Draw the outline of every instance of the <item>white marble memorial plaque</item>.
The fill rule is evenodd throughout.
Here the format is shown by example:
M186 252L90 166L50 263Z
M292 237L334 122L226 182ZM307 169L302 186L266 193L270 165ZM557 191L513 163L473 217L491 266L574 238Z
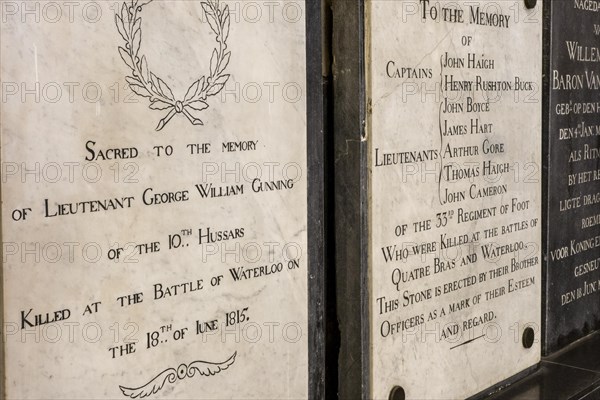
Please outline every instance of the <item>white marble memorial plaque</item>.
M529 10L523 1L372 1L366 1L366 46L367 136L369 147L369 215L370 389L372 398L387 399L394 386L409 399L458 398L470 397L538 363L540 356L540 247L541 73L542 29L541 2Z
M223 399L308 398L307 192L306 21L304 2L114 0L74 2L2 1L1 41L2 116L2 214L5 362L5 394L10 399L85 399L118 398Z

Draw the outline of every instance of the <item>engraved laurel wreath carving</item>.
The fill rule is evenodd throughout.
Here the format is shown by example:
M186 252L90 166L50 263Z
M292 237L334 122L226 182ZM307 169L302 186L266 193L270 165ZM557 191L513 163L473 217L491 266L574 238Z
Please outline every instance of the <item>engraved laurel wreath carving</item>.
M198 80L191 84L182 100L177 100L169 86L149 69L148 62L145 56L140 52L142 33L142 8L154 0L131 0L123 3L120 14L115 14L115 22L119 33L125 42L125 47L119 47L120 56L132 73L125 78L130 88L136 95L150 99L149 108L153 110L163 110L168 113L158 123L156 130L161 131L176 114L182 114L194 125L203 125L200 115L202 111L208 108L207 98L216 95L222 90L230 75L224 72L230 61L231 52L227 51L227 41L230 28L230 15L228 6L221 7L218 0L207 0L200 2L211 29L216 35L217 45L212 53L209 74L201 76Z
M237 351L228 359L221 363L215 363L203 361L196 361L192 362L188 365L184 364L179 365L177 369L173 368L168 368L161 372L154 378L144 385L136 388L129 388L122 386L119 387L124 395L133 399L144 398L156 393L162 389L167 381L172 384L178 381L187 378L193 378L197 373L202 376L212 376L220 372L229 368L235 361Z

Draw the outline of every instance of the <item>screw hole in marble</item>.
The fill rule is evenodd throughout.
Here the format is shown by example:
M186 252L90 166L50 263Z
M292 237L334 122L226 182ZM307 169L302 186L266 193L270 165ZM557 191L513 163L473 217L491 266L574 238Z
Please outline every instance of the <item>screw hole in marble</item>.
M524 348L528 349L532 347L534 342L535 336L535 334L533 328L529 327L524 330L522 338L522 343L524 347Z
M406 398L405 392L403 388L399 386L394 386L396 387L393 387L390 393L389 400L405 400Z

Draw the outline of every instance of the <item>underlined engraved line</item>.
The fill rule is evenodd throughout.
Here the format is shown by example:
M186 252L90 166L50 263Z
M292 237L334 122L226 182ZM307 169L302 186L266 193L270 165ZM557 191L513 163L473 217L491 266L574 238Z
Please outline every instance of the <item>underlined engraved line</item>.
M450 350L452 350L461 346L468 344L485 336L485 334L483 334L479 336L472 339L466 341L462 343L457 345L450 348Z

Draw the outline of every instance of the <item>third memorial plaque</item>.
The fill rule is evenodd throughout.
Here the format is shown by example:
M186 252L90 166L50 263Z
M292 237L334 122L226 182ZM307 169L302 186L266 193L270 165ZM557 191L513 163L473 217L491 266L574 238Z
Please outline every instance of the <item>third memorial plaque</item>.
M548 38L549 42L548 103L547 117L549 122L545 133L549 152L547 174L548 211L546 235L547 252L545 322L545 352L549 353L560 348L600 327L600 260L598 252L600 245L600 172L598 163L600 159L600 36L599 11L595 2L573 1L554 1L547 5L549 20Z

